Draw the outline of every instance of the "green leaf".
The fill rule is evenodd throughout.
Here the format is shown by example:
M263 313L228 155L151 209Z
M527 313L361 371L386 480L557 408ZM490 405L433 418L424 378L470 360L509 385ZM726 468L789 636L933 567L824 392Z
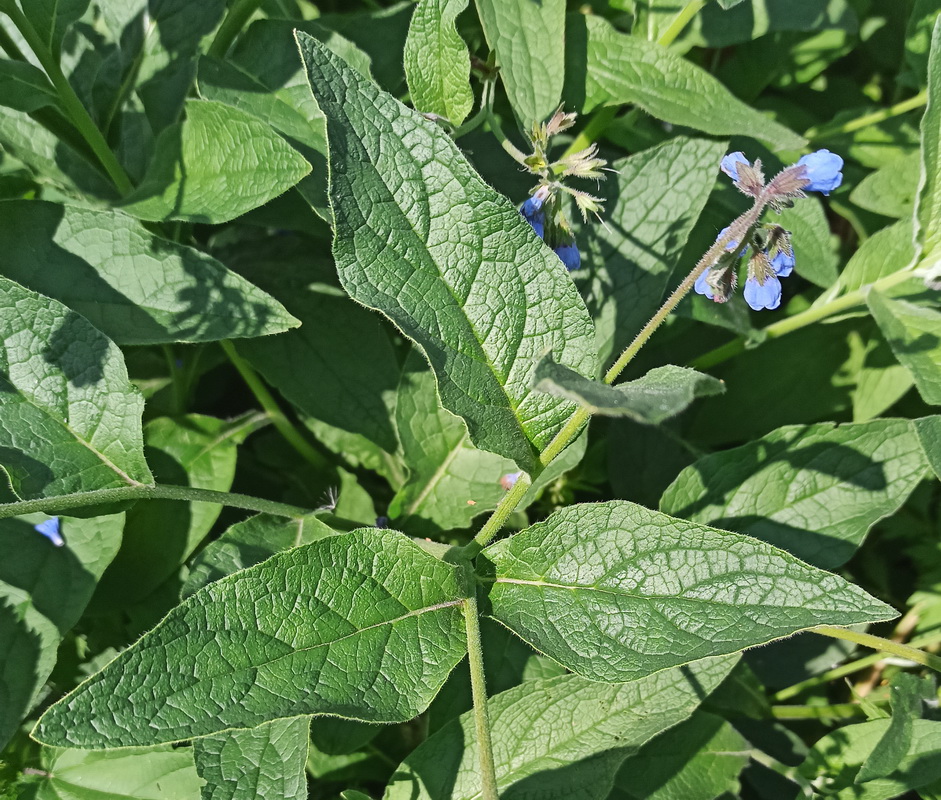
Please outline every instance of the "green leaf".
M912 726L912 743L897 769L888 775L860 785L854 783L858 770L883 738L891 724L890 720L876 720L859 724L846 726L818 740L799 769L802 776L813 782L821 778L826 780L829 796L839 800L889 800L909 791L914 791L941 779L941 721L915 720Z
M941 480L941 417L933 416L912 421L916 432L923 447L928 462L937 476Z
M22 112L30 113L47 106L57 106L59 101L55 90L46 75L36 67L25 62L0 60L0 104Z
M667 670L626 684L604 685L571 674L525 683L489 699L489 712L500 796L544 800L563 797L569 800L605 800L621 762L654 736L689 717L704 697L718 685L735 663L734 657L698 661L684 668ZM473 712L467 712L421 744L399 767L386 791L383 800L475 800L480 797L480 775Z
M471 110L474 102L474 94L469 82L471 65L468 49L455 27L455 19L467 7L467 0L420 0L412 16L405 45L404 63L412 105L422 112L437 114L460 126Z
M614 386L587 379L567 368L556 364L550 354L537 365L535 376L537 390L573 401L592 415L626 417L638 422L655 425L683 411L698 397L721 394L725 389L721 381L692 369L669 365L653 369L637 380Z
M915 256L912 235L912 222L908 220L901 220L880 230L864 241L850 259L839 278L839 286L846 292L854 291L907 267Z
M203 783L195 769L192 748L161 747L154 749L131 749L109 752L96 752L77 749L42 750L43 769L36 800L150 800L200 800L200 788Z
M855 783L859 784L886 777L897 769L908 752L912 742L914 721L922 717L922 701L936 701L937 697L933 681L909 673L901 672L894 677L890 685L890 697L892 709L891 722L883 737L868 756L856 776Z
M56 301L30 291L7 279L0 278L0 387L0 464L9 476L11 489L22 501L121 486L140 486L154 483L143 454L141 423L143 397L129 381L122 355L116 346L82 317Z
M164 620L100 672L46 711L32 734L43 743L61 746L103 748L158 744L214 734L230 728L255 727L268 721L308 714L328 714L376 722L405 721L422 712L465 652L462 589L457 569L427 553L419 545L396 532L362 528L345 536L334 536L275 555L263 563L210 584L173 609Z
M565 50L565 0L541 0L537 3L526 0L475 0L481 23L490 49L494 51L502 80L511 104L525 129L551 115L558 105L562 92L565 73L565 62L560 56Z
M796 261L795 270L802 277L822 288L827 288L833 285L839 274L839 259L836 249L833 245L830 224L822 203L817 197L809 197L785 210L775 220L792 234L793 250Z
M286 800L307 800L308 792L305 768L308 753L310 717L298 717L291 719L279 720L246 730L233 731L196 740L193 749L197 773L207 782L202 791L202 800L255 800L259 798L276 798Z
M897 612L841 578L810 566L785 552L753 538L675 519L630 503L615 500L607 503L574 505L554 513L544 521L486 549L483 554L490 563L481 577L489 586L488 613L542 652L586 678L609 682L628 681L706 657L738 652L821 624L846 625L891 619Z
M916 78L919 86L924 86L927 80L929 56L932 39L932 30L941 12L941 0L915 0L911 14L909 18L905 41L905 58Z
M881 336L875 334L865 355L865 359L858 373L856 387L853 393L853 422L864 422L879 416L904 396L914 386L914 380L906 368L898 363L889 346Z
M712 800L723 795L736 796L740 789L738 776L748 763L751 747L741 734L721 717L699 710L686 721L660 735L649 743L636 755L626 760L617 776L611 800Z
M35 30L43 44L55 53L59 52L62 39L69 27L80 19L88 8L90 0L19 0L23 13Z
M861 544L872 525L899 509L924 476L927 464L911 420L885 419L856 424L785 426L747 445L703 457L684 470L664 493L660 505L662 511L691 520L741 532L781 547L818 566L832 568L843 564Z
M331 199L336 222L334 253L342 282L356 301L385 312L405 334L416 341L433 366L444 406L465 419L475 445L513 460L528 473L539 469L535 453L550 442L574 410L572 404L534 392L531 387L536 361L548 350L561 362L586 375L594 372L593 331L587 312L561 261L543 245L513 206L482 181L441 129L375 88L314 40L300 33L298 38L316 99L327 117L331 167Z
M297 519L286 519L265 514L260 514L230 526L224 533L201 550L190 563L189 574L182 590L182 597L187 597L208 584L216 581L225 576L258 564L278 552L310 543L337 533L316 516L320 511Z
M911 373L920 394L926 403L937 405L941 404L941 312L929 307L922 307L906 301L892 299L873 290L868 293L867 300L870 310L897 358Z
M0 265L1 273L23 285L65 303L118 344L141 344L212 341L221 339L269 335L295 326L299 323L274 299L209 256L198 251L154 236L138 221L118 211L102 211L32 200L11 200L0 203L0 252L7 254Z
M90 519L63 518L59 529L66 544L58 548L33 528L45 519L44 515L0 520L0 698L0 750L4 747L32 706L56 662L58 648L63 636L78 622L94 590L96 583L120 546L124 515L118 514Z
M121 550L102 579L95 601L111 608L120 608L140 601L178 569L208 534L223 508L216 503L163 500L135 504L128 512ZM195 413L177 418L164 417L152 420L145 426L144 434L147 457L159 482L224 492L230 490L235 474L237 447L257 424L257 420L246 418L229 422Z
M915 236L922 260L928 268L936 267L941 260L941 16L934 23L928 67L928 97L927 104L921 123L921 176L915 206Z
M850 200L857 205L872 212L899 219L912 217L921 167L921 157L919 152L913 152L902 156L866 176L853 190L850 195Z
M738 100L716 79L704 70L658 44L620 33L600 16L570 15L568 27L570 74L585 73L585 85L566 87L570 99L584 114L601 105L635 104L661 120L718 135L739 134L757 139L776 149L799 150L807 143L803 138ZM587 69L577 70L576 65L587 61Z
M726 150L724 142L677 137L661 145L613 162L611 166L614 171L600 187L605 204L604 225L583 225L579 240L588 240L584 260L590 268L583 291L596 326L600 360L605 361L624 348L657 309L675 272L693 268L693 263L677 266L685 244L702 211L714 184L719 162Z
M471 444L465 423L440 406L434 376L414 350L404 366L396 403L396 423L409 476L390 504L388 513L397 526L417 535L468 527L476 516L496 508L507 492L504 482L517 470L513 462L498 455L477 449ZM576 465L585 452L585 437L580 437L538 476L517 507L521 511L534 501L546 485Z
M134 216L150 221L181 220L192 222L219 223L231 220L283 193L310 172L310 164L266 124L249 114L227 105L211 101L191 100L186 103L187 119L164 130L158 138L153 162L140 186L124 201L123 209Z

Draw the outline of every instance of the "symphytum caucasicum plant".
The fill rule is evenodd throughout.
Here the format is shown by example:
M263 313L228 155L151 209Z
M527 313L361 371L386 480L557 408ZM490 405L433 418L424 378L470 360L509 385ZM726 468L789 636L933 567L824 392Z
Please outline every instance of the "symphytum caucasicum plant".
M941 797L941 719L934 673L941 668L941 420L932 407L941 404L941 24L936 0L687 1L421 0L417 2L264 0L0 0L0 507L0 797L45 800L317 798L408 800L677 800Z

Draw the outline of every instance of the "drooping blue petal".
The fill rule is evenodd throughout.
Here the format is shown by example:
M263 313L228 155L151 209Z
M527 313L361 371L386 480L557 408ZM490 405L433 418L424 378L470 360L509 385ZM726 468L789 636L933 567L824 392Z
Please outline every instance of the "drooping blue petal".
M827 195L841 185L843 178L841 170L845 161L839 156L826 149L822 149L801 157L797 163L805 168L805 178L811 182L803 190L808 191L817 191Z
M742 164L751 165L740 150L735 152L730 153L723 157L720 163L720 169L735 181L739 180L737 165Z
M530 219L542 210L543 203L543 199L537 195L529 197L523 204L521 212L525 218Z
M771 265L778 277L788 277L793 271L796 261L793 255L789 255L782 251L778 251L771 260Z
M732 239L725 246L726 251L732 252L737 248L739 243L737 239ZM730 226L725 226L716 237L716 242L728 233ZM748 249L746 246L740 255L743 256L747 253Z
M706 296L708 299L713 300L714 296L713 292L706 280L707 276L710 270L706 269L697 279L694 285L694 290L699 294Z
M574 241L565 244L557 246L554 251L569 271L573 271L579 269L580 265L580 255L577 247Z
M34 530L49 539L55 546L59 547L63 546L65 542L61 535L61 527L59 517L53 517L33 526Z
M743 293L746 301L753 310L774 309L780 305L782 293L780 281L776 276L768 276L762 285L755 277L749 277L746 282Z

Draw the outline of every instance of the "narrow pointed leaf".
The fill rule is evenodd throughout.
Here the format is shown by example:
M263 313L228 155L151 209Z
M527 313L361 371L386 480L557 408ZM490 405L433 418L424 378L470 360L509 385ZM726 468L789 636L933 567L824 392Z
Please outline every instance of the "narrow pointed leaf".
M331 200L335 218L334 253L341 279L354 299L386 313L404 333L419 344L435 370L443 405L466 420L474 444L511 459L528 472L536 471L535 449L543 449L573 412L573 404L532 391L532 375L537 359L550 350L559 362L585 375L594 372L593 331L586 309L561 262L540 241L513 206L484 183L441 129L376 88L308 35L297 34L314 95L326 115L331 167Z
M573 65L569 73L586 75L584 86L566 88L566 94L586 112L601 105L634 103L659 119L716 135L742 134L760 140L777 149L798 149L805 145L804 138L736 99L724 85L706 71L659 44L618 32L605 20L597 15L570 15L568 55ZM587 70L574 68L580 59L587 59Z
M549 355L536 366L536 390L574 401L592 415L626 417L642 423L657 424L681 412L698 397L722 394L725 385L719 380L692 369L669 365L653 369L641 378L618 386L610 386L600 382L590 380L558 364Z
M744 533L783 548L820 567L833 568L848 560L874 523L898 510L925 475L929 465L911 420L886 419L839 426L829 423L807 426L785 426L749 444L703 457L683 471L664 493L660 505L661 511L705 524Z
M467 6L467 0L421 0L413 12L405 45L404 63L412 105L421 112L437 114L460 126L473 107L474 95L470 83L470 56L466 45L455 28L455 19Z
M58 52L63 36L70 26L81 18L89 6L91 0L20 0L20 4L26 17L35 30L42 42L54 52Z
M202 791L202 800L256 800L260 798L277 798L281 800L307 800L308 792L305 768L308 754L310 717L300 717L270 722L252 729L233 731L195 740L193 750L197 773L206 781Z
M541 0L537 3L530 0L475 0L487 42L496 55L501 78L512 106L523 126L527 128L549 116L560 102L565 73L565 60L559 57L565 50L565 0Z
M123 210L141 219L154 221L181 220L192 222L219 223L231 220L265 203L293 186L311 171L309 163L268 125L254 116L233 107L213 101L189 100L186 105L186 120L164 130L158 138L153 162L140 186L124 203Z
M867 302L872 313L896 357L909 371L924 402L934 405L941 405L941 313L934 308L919 306L904 300L892 299L873 290L867 295Z
M937 269L941 260L941 16L934 23L928 66L928 100L921 124L921 174L915 209L916 242L926 267Z
M212 341L221 339L260 336L284 331L299 324L276 300L206 254L153 235L138 221L122 212L95 210L32 200L13 200L0 203L0 252L4 253L0 273L28 287L58 300L86 317L92 324L119 344L141 344Z
M572 674L526 682L490 699L489 708L497 779L501 797L534 800L605 800L612 787L614 776L621 763L654 736L687 718L734 666L736 657L703 660L682 669L669 670L628 683L607 686ZM480 774L473 711L451 722L417 748L395 772L383 800L477 800L480 796Z
M422 712L466 650L458 569L434 557L400 533L362 528L345 536L331 537L275 555L261 564L210 584L173 609L165 619L106 667L44 713L32 735L40 741L55 746L102 748L158 744L214 734L232 728L249 728L274 720L309 714L328 714L376 722L404 721Z
M13 491L23 500L122 486L136 486L154 483L143 454L141 418L144 398L129 381L122 355L116 346L82 317L55 300L40 295L4 278L0 278L0 445L0 465L7 471Z
M30 113L46 106L57 106L59 102L56 92L49 80L41 70L29 63L9 60L0 60L0 104L22 112Z
M810 566L759 540L675 519L630 503L616 501L570 506L514 536L486 549L482 578L489 587L489 614L561 664L590 679L612 682L627 681L705 657L732 653L822 624L845 625L891 619L897 612L843 579Z

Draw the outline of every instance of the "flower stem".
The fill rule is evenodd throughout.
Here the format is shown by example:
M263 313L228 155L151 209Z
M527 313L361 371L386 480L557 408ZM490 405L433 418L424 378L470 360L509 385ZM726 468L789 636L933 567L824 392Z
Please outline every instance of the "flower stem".
M179 486L162 484L158 485L139 485L89 491L39 499L0 504L0 519L36 512L55 515L75 508L137 500L180 500L194 502L206 502L279 516L293 518L311 514L312 510L242 494Z
M811 141L818 141L842 134L849 133L890 119L925 105L928 99L927 90L923 90L911 98L886 108L860 116L850 121L810 128L804 134L805 138Z
M4 9L39 61L57 91L63 106L69 118L79 131L118 190L123 196L134 188L125 171L108 145L102 134L63 73L57 60L43 42L29 20L16 5L11 3Z
M326 460L304 437L286 416L259 376L247 361L240 356L231 341L225 340L219 342L226 355L238 371L256 399L267 414L274 426L285 439L303 458L314 466L321 467L326 466Z
M480 629L478 608L473 589L465 600L464 607L468 652L468 661L470 670L475 724L482 785L481 800L499 800L495 767L491 737L491 732Z
M665 47L673 43L679 35L698 12L705 6L706 0L689 0L684 8L678 13L669 26L661 35L657 40L659 44Z
M914 647L864 633L854 631L844 628L823 625L809 629L814 633L848 641L873 649L900 657L928 667L941 673L941 657L923 651Z
M19 48L16 43L2 25L0 25L0 48L12 59L20 61L27 62L28 60Z
M853 718L865 715L866 711L861 703L842 703L838 704L819 706L789 705L773 705L770 710L773 718L781 720L789 720L836 719Z
M248 20L261 4L262 0L238 0L229 10L219 28L208 50L208 55L220 59L224 58L235 38Z
M848 293L818 307L810 309L770 325L763 330L763 339L774 339L850 309L865 302L869 290L884 290L903 282L912 277L912 270L906 267L875 282ZM745 338L739 337L693 360L689 365L696 369L705 369L718 365L743 352L746 348Z

